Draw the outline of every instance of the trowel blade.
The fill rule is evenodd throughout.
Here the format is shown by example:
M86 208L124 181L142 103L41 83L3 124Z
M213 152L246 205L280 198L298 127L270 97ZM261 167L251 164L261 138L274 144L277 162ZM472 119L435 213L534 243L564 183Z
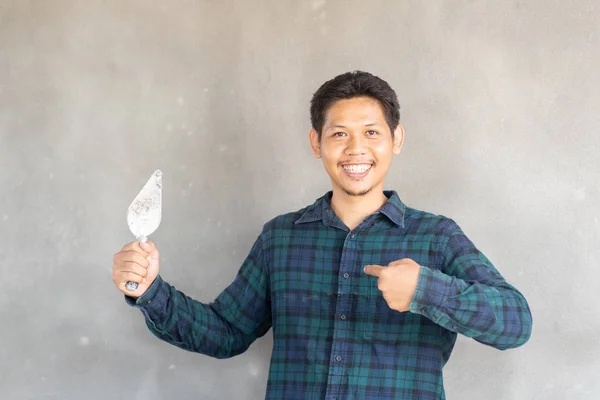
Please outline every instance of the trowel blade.
M153 233L158 227L161 221L162 197L162 172L158 169L150 178L128 208L127 215L127 220L130 230L138 240L143 239Z

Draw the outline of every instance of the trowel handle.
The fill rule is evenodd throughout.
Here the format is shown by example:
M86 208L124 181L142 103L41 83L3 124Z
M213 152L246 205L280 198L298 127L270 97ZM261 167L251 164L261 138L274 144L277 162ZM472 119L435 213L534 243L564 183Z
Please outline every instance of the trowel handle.
M136 282L128 281L125 286L127 290L132 292L138 289L138 283ZM145 235L141 235L137 240L139 243L143 243L147 242L147 238Z

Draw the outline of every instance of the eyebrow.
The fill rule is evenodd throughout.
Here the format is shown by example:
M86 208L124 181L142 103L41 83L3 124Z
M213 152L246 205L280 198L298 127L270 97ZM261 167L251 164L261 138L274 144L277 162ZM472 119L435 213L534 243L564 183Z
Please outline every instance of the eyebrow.
M379 125L375 122L373 122L371 123L366 124L363 126L368 127L376 126ZM340 125L335 125L331 127L334 128L346 128L346 126Z

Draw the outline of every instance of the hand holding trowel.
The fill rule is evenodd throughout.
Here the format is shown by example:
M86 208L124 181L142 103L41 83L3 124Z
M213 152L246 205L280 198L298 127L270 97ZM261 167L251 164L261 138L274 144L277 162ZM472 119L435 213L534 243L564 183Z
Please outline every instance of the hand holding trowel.
M147 241L147 237L157 229L161 221L162 193L162 172L158 169L150 178L128 208L127 215L127 220L130 231L135 235L137 242L142 243ZM132 292L137 289L139 283L133 282L127 282L126 289Z

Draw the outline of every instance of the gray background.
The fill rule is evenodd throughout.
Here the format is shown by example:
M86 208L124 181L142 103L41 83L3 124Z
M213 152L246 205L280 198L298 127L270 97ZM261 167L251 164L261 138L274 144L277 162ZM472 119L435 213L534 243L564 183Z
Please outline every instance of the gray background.
M0 3L0 395L4 399L258 399L264 396L272 340L269 333L239 357L221 361L180 350L157 340L146 329L140 312L127 306L111 280L112 255L131 239L124 217L127 207L151 173L159 167L165 173L163 223L153 237L162 253L161 274L179 289L204 302L211 301L232 280L264 223L276 215L306 206L331 187L327 175L308 147L308 101L318 86L335 75L353 69L365 69L387 80L398 92L406 135L405 147L393 163L386 185L397 190L408 205L454 218L508 280L526 294L534 314L534 333L528 345L502 353L461 336L444 374L448 399L591 399L600 398L600 303L597 299L600 225L597 214L599 202L600 12L595 1L291 1L227 1L7 0Z

